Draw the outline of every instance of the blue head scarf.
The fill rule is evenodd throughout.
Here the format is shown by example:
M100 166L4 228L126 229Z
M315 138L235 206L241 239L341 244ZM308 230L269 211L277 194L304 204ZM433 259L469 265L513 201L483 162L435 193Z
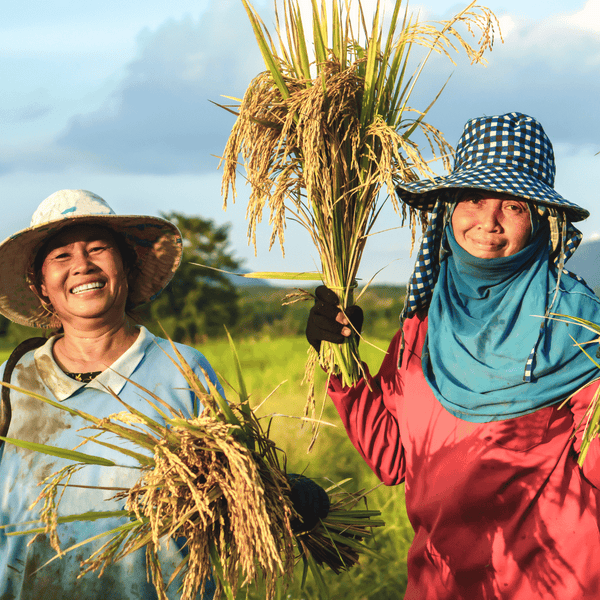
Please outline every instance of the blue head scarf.
M478 259L462 249L455 240L449 219L455 204L440 200L434 209L409 286L403 319L424 308L428 309L428 332L423 351L422 361L424 374L436 397L449 412L466 421L485 422L518 417L561 401L598 375L597 368L574 343L571 334L580 344L593 340L595 336L583 328L544 318L550 311L594 321L599 313L600 301L582 280L564 270L564 262L576 247L581 235L563 215L545 206L532 215L532 235L527 246L512 256L493 259Z

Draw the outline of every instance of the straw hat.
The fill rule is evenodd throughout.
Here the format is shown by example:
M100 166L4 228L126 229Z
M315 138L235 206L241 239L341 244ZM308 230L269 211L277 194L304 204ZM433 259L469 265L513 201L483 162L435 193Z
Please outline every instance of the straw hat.
M109 205L97 195L85 190L60 190L44 200L33 214L30 226L7 238L0 246L0 313L16 323L30 327L51 328L60 326L60 322L42 306L38 297L31 291L28 276L36 256L46 241L66 227L74 225L94 225L106 227L121 234L136 253L138 260L133 280L129 280L129 301L135 307L154 299L170 281L181 260L182 250L181 234L176 226L164 219L150 216L116 215Z
M555 163L552 145L539 122L523 113L513 112L504 115L476 118L468 121L456 148L455 165L451 174L427 180L399 184L396 190L399 197L409 205L428 212L432 210L443 189L473 188L514 195L534 202L564 210L572 222L582 220L590 216L588 211L566 200L554 190Z

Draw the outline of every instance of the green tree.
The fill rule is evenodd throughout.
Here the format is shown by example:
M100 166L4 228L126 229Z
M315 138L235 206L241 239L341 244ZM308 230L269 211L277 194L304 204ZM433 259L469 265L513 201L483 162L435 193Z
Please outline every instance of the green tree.
M158 335L162 334L161 325L173 340L190 344L197 344L207 337L217 336L224 333L224 325L230 328L234 326L238 318L238 295L235 287L226 274L192 264L196 263L218 269L235 270L240 266L229 249L229 225L216 226L213 221L204 219L198 216L189 216L173 211L160 215L173 223L181 230L183 241L183 256L181 265L168 286L152 303L142 309L140 316L147 326Z

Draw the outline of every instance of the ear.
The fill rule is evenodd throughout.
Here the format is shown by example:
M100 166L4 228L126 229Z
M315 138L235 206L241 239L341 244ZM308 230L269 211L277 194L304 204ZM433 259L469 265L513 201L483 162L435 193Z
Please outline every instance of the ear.
M29 287L33 294L44 304L50 304L49 298L46 294L46 290L45 286L42 282L39 289L34 285L30 285Z

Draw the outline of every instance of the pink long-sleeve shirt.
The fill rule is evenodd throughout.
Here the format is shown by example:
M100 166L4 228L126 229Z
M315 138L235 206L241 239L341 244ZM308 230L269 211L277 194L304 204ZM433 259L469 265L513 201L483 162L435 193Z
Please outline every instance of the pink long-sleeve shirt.
M371 469L387 486L405 482L407 512L416 535L408 554L408 582L405 600L505 599L510 600L555 599L565 600L600 599L600 439L593 441L582 470L576 463L581 442L581 419L598 386L592 384L575 395L562 409L559 403L518 418L486 423L471 423L450 415L435 397L422 374L421 353L427 329L427 316L416 316L404 322L405 349L398 369L400 332L394 337L377 377L368 375L352 388L344 388L338 380L332 380L329 392L350 438Z

